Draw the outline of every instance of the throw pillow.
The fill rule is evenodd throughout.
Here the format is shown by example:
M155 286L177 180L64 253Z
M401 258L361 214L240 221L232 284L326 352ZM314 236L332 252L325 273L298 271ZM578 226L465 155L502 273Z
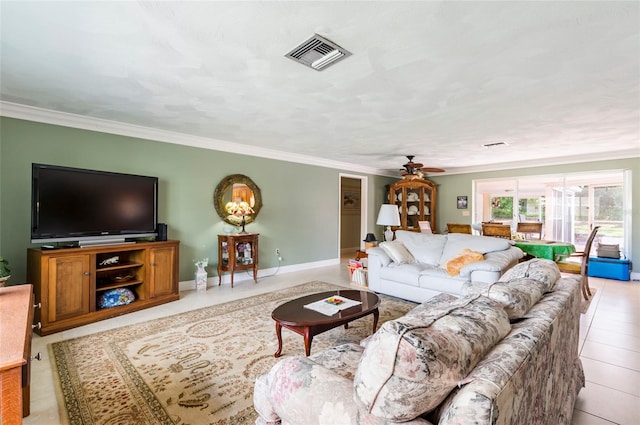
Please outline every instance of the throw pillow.
M484 257L482 253L465 248L456 256L448 260L442 267L442 268L446 269L449 275L452 276L458 275L464 266L470 263L484 260Z
M394 262L398 264L403 264L414 263L415 259L411 253L407 249L402 242L396 241L391 241L389 242L383 242L379 245L392 260Z
M437 407L457 384L468 375L489 350L511 330L506 312L498 303L484 296L462 298L442 293L416 307L404 316L384 323L368 342L362 355L354 381L354 400L364 410L375 416L395 422L407 422Z
M502 275L499 281L504 282L508 282L512 280L524 277L540 281L546 285L546 291L550 291L553 287L556 281L561 277L559 269L556 263L551 260L536 258L534 259L520 263L509 269Z
M473 235L457 233L449 233L447 236L447 242L444 248L442 255L438 264L443 264L451 258L457 255L462 249L466 248L486 254L490 252L501 251L509 249L512 245L509 240L500 238Z
M447 239L445 235L437 235L421 233L410 231L397 230L396 233L396 241L402 242L407 249L418 262L434 266L438 266Z
M501 304L507 313L510 320L516 320L524 317L531 307L538 302L546 291L546 284L537 280L526 278L517 278L506 282L496 282L492 283L480 282L468 282L463 285L461 292L463 296L469 296L484 295Z

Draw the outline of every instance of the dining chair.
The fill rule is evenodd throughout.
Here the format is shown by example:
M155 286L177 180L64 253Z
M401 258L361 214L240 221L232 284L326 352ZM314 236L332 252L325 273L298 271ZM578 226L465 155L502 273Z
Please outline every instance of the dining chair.
M530 239L532 234L536 234L538 235L537 239L542 239L542 227L543 223L539 222L517 222L517 232L526 234Z
M430 234L432 234L432 231L431 226L429 221L418 221L418 223L420 230L421 233Z
M588 300L591 295L591 293L588 282L588 272L589 254L598 230L600 226L594 226L585 244L584 252L576 252L569 254L556 254L556 263L561 272L579 274L582 276L582 293L585 300Z
M472 234L472 228L470 224L447 223L447 229L448 233L457 233Z
M489 224L484 224L483 222L482 228L482 232L484 236L497 237L502 238L511 239L511 229L510 225L498 224L491 223Z

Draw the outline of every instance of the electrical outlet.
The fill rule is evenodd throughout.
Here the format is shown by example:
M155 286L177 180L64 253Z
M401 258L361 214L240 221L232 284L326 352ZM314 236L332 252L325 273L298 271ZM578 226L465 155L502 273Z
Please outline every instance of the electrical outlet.
M276 248L275 250L275 254L278 256L280 256L280 249Z

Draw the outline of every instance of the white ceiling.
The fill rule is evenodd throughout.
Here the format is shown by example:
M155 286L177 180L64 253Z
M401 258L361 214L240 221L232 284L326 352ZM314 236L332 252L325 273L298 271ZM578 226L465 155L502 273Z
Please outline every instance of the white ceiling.
M304 162L332 161L349 169L399 169L409 153L426 166L445 168L450 173L578 161L640 156L640 1L485 2L481 1L269 2L42 2L1 1L1 54L0 95L3 116L20 116L55 111L78 115L85 122L117 121L120 130L149 128L166 140L203 145ZM316 32L347 49L352 55L320 73L283 56ZM481 144L507 141L508 146L486 149Z

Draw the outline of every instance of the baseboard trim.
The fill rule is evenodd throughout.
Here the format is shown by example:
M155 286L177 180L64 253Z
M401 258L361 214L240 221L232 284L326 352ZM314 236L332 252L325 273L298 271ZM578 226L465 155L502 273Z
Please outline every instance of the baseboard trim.
M338 258L328 260L284 266L258 270L258 279L271 276L278 274L294 272L317 268L339 265L341 260ZM252 272L247 273L247 271L243 270L241 271L237 271L234 275L234 283L251 280L253 280ZM196 290L195 280L179 281L179 291ZM207 282L207 287L218 285L218 275L208 277ZM224 273L222 277L222 284L230 284L230 276L228 273Z

